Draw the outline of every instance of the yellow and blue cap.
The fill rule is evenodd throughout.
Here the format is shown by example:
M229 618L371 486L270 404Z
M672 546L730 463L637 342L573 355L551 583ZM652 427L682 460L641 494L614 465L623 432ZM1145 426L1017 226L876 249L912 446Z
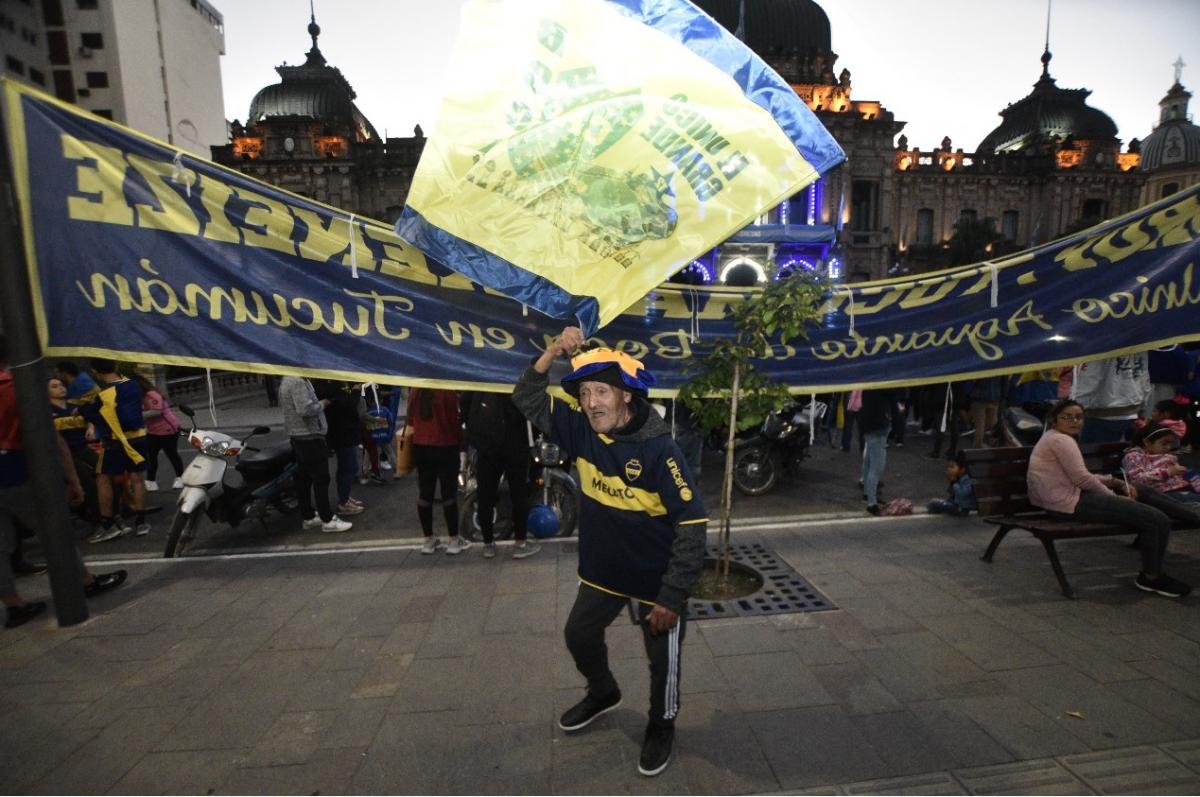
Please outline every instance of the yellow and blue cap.
M657 381L643 366L641 361L623 352L607 348L594 348L571 358L572 372L562 378L561 383L563 390L578 400L580 381L600 381L626 390L646 398L650 389Z

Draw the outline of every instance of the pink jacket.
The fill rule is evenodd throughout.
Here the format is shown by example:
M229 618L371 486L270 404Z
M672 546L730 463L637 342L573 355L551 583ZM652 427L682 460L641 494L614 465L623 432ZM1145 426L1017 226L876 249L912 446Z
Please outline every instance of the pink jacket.
M147 433L154 435L172 435L178 432L180 425L179 421L172 411L168 402L156 391L152 390L146 392L143 396L143 407Z
M1129 480L1138 484L1143 484L1163 492L1186 491L1200 492L1200 475L1189 481L1182 476L1168 474L1168 469L1180 465L1176 455L1167 453L1161 454L1152 454L1138 445L1127 450L1123 456L1122 465Z
M1111 495L1115 494L1096 476L1088 471L1077 443L1073 437L1051 429L1046 431L1035 446L1031 455L1027 473L1028 497L1033 505L1052 511L1070 514L1074 512L1080 495L1083 490Z

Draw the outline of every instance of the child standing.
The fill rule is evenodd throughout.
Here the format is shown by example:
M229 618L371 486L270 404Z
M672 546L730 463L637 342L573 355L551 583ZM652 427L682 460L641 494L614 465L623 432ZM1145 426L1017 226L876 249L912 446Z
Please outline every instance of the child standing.
M979 509L974 491L973 481L968 470L963 452L958 452L955 458L947 462L945 474L948 484L948 499L934 499L928 505L928 511L932 514L946 514L962 516Z

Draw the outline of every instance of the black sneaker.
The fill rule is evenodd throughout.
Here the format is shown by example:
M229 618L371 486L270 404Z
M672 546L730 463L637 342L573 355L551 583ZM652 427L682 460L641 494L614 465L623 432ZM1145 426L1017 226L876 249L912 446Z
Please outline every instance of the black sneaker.
M621 694L618 690L607 696L598 698L589 693L578 703L563 714L559 721L559 727L568 732L580 730L588 725L601 715L618 707L622 701Z
M15 628L33 619L46 610L47 606L45 602L28 602L21 606L15 607L7 607L7 616L5 626L7 628Z
M123 569L104 574L95 575L92 582L84 586L85 596L92 597L120 586L124 583L127 577L127 571Z
M1152 592L1167 597L1175 598L1187 596L1191 591L1192 587L1163 573L1152 579L1140 573L1134 581L1138 589L1148 592Z
M638 769L639 773L644 776L653 777L662 772L669 764L672 748L674 732L673 724L661 724L650 722L647 727L641 752Z
M866 507L866 511L870 514L874 516L881 516L881 509L878 503L870 504Z

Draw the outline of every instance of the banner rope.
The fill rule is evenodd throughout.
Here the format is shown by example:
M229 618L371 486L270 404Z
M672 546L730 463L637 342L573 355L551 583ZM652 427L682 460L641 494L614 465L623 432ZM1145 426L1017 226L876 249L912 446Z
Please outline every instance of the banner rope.
M695 290L689 287L688 294L691 300L691 313L689 333L690 342L696 343L700 338L700 323L698 305L699 307L699 293Z
M940 432L945 433L947 429L947 421L949 409L951 401L951 383L947 383L946 395L945 397L943 413L940 426Z
M358 268L356 239L354 232L356 214L350 213L348 220L348 230L350 241L351 269L352 279L358 279Z
M997 264L993 263L986 263L991 272L990 297L991 308L998 308L998 303L999 281L998 283L999 272Z
M853 291L849 286L844 286L849 300L848 307L848 333L850 337L854 337L855 333L855 307Z
M178 183L183 183L185 187L186 195L190 199L192 195L191 187L194 180L194 176L190 171L186 169L182 161L183 152L176 152L173 161L172 181Z
M214 427L218 426L217 416L215 406L215 397L212 379L211 368L205 368L208 394L208 400L210 413Z

